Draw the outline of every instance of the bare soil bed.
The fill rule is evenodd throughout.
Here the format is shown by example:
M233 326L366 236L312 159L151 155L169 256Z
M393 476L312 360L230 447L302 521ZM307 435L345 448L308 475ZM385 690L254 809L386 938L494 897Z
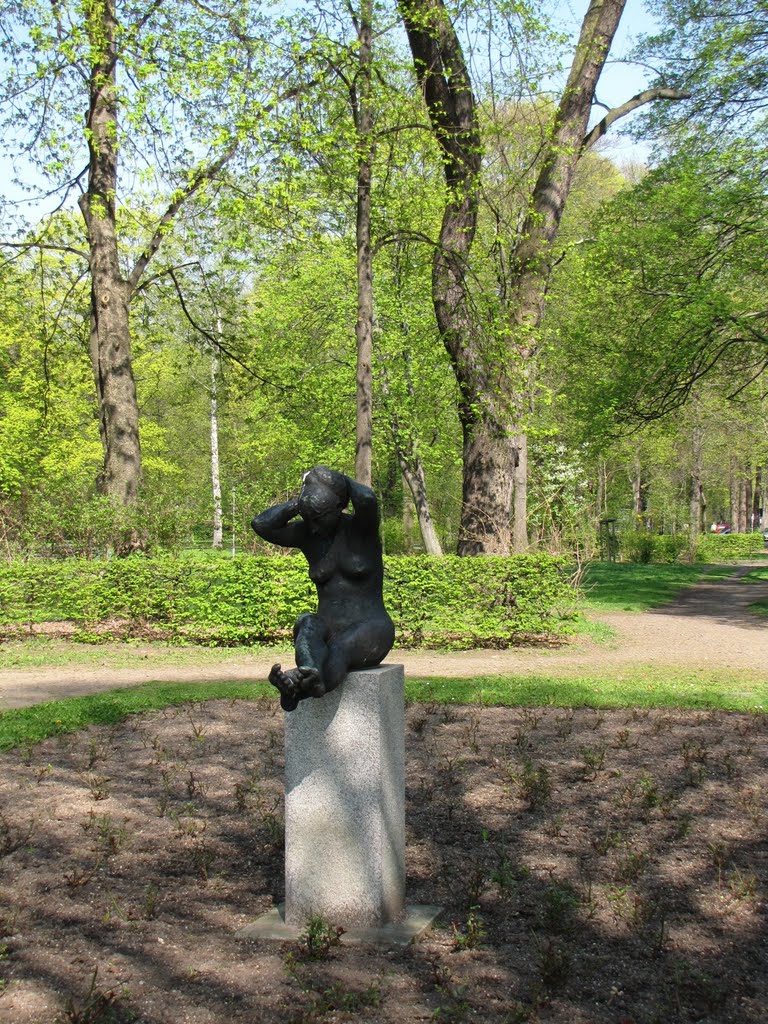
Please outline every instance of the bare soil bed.
M145 1024L300 1024L356 1020L384 1024L422 1021L572 1024L672 1024L676 1022L755 1024L768 1020L768 939L764 906L768 869L768 719L765 715L703 712L483 708L416 705L407 710L407 891L409 902L439 904L445 910L434 933L412 947L388 949L319 943L287 944L238 940L236 931L282 900L282 716L274 701L209 703L138 717L112 728L97 728L0 755L0 1020L14 1024L141 1022Z

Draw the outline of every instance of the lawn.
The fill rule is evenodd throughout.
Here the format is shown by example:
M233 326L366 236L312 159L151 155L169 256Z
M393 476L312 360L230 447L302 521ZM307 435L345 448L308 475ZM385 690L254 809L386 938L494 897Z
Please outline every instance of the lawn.
M683 589L701 580L728 577L734 573L733 565L713 566L674 564L651 564L595 562L586 566L581 586L584 594L584 608L607 611L643 611L669 603L676 598Z

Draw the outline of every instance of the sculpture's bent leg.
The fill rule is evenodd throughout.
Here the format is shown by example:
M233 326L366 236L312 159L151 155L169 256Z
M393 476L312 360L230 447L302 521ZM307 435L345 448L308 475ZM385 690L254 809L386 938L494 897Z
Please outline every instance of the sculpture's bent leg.
M300 688L301 694L300 699L311 696L320 698L326 691L324 672L324 665L327 657L329 631L325 622L317 614L305 613L297 619L294 630L295 658L298 672L301 678Z
M328 652L323 668L323 678L326 693L338 687L350 670L378 665L388 654L394 641L394 627L390 619L386 618L369 620L333 636L328 645Z

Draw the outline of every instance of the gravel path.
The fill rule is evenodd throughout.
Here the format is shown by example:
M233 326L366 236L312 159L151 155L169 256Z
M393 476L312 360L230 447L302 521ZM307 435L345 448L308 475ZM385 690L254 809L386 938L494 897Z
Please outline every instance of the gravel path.
M764 673L768 680L768 620L749 611L749 605L759 600L768 600L768 583L744 584L741 577L764 562L740 565L731 577L698 583L685 591L672 603L650 612L595 613L592 618L611 627L617 635L607 644L580 638L564 647L552 649L532 648L452 652L396 650L389 659L404 663L407 674L413 677L436 675L458 678L467 676L501 674L567 676L578 674L602 674L613 669L647 666L715 670L719 667ZM137 652L137 666L128 668L43 666L33 669L8 669L0 672L0 708L20 707L63 697L82 695L150 681L242 681L263 680L275 660L292 661L290 650L234 654L231 661L193 668L153 664L151 656Z

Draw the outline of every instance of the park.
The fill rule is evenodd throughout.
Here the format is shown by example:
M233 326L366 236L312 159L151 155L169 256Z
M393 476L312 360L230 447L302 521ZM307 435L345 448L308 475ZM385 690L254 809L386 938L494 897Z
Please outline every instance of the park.
M0 0L0 936L0 1020L15 1024L396 1024L763 1024L768 1014L768 743L768 240L765 189L767 7L744 0L473 0L148 2Z

